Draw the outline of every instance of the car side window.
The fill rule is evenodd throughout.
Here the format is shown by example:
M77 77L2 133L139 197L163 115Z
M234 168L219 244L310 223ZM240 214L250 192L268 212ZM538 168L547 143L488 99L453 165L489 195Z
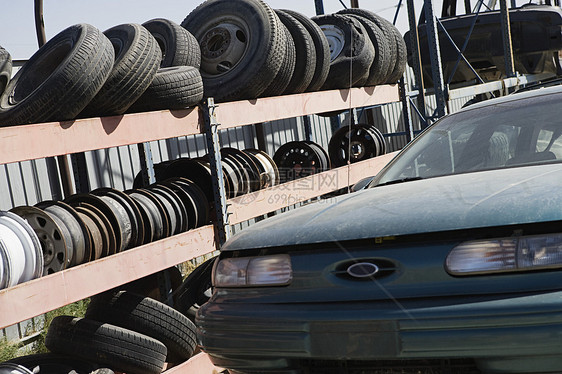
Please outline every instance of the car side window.
M555 132L549 129L541 129L538 134L536 148L536 152L542 152L549 151L555 154L557 159L562 159L562 137L560 131Z

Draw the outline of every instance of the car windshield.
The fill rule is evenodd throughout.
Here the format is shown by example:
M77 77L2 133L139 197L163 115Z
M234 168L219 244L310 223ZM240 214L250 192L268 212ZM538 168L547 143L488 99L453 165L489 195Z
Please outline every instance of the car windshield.
M446 175L543 163L560 162L562 158L562 110L559 103L562 98L561 94L529 97L468 109L446 117L437 122L412 141L377 177L370 186L395 183L416 179L422 179Z

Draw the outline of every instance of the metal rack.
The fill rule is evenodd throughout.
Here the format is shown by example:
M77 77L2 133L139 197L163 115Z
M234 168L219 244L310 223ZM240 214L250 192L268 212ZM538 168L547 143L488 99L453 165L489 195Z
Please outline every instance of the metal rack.
M202 108L130 114L120 116L26 125L0 128L0 164L58 156L125 145L140 144L147 146L150 141L203 133L207 132L207 148L214 153L214 168L222 171L218 140L212 131L335 110L371 106L400 101L398 87L394 85L317 92L219 104L211 110ZM393 155L386 155L290 182L226 201L227 209L221 209L222 223L199 228L68 269L0 291L0 329L57 308L220 249L220 245L229 226L273 211L285 206L310 199L352 184L367 175L373 175L386 164ZM209 373L213 367L205 356L198 355L172 371L193 372L190 367L204 366ZM287 201L278 201L274 204L268 204L268 197L281 192L293 197ZM296 185L303 182L319 188L309 188L304 194ZM216 196L224 195L224 185L217 182L216 187L223 189L216 192ZM112 277L96 277L99 273L112 274ZM319 183L330 179L337 183ZM246 204L249 198L255 203Z

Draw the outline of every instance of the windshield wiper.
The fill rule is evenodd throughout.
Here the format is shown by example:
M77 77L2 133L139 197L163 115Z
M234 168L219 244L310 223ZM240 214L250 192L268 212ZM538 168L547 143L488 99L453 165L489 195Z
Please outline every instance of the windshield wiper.
M379 184L378 184L372 187L386 186L385 185L399 184L400 183L412 181L424 179L425 178L421 177L417 176L418 177L410 177L393 180Z

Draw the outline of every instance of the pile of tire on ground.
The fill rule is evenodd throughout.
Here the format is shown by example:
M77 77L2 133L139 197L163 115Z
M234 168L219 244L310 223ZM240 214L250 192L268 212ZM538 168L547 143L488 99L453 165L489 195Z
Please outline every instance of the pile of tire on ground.
M196 40L181 26L165 19L155 19L142 24L128 23L115 26L103 32L88 24L76 24L61 31L38 50L11 79L11 59L5 49L0 49L0 126L5 126L103 116L120 115L130 111L141 111L165 109L181 109L198 103L203 98L203 84L199 73L200 53Z
M337 13L309 18L295 11L283 9L273 9L261 0L207 0L194 9L181 23L199 41L202 57L201 71L206 96L214 97L216 101L229 101L323 90L396 83L404 74L406 63L406 47L400 34L393 24L372 12L362 9L346 9ZM247 17L247 13L255 16Z

